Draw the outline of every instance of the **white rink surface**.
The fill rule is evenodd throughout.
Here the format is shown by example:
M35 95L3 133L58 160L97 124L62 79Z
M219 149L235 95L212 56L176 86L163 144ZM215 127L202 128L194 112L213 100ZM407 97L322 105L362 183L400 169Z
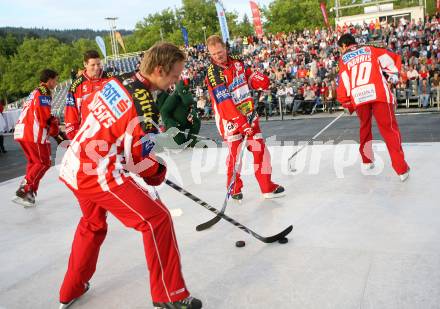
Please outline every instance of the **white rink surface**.
M286 161L294 147L271 148L274 180L286 187L287 197L273 200L263 200L253 175L243 175L245 201L240 205L231 201L226 213L264 236L272 235L293 224L288 244L264 244L224 221L205 232L196 232L194 226L212 217L212 213L164 185L158 190L166 205L179 216L174 217L187 286L195 297L202 299L205 308L215 309L274 308L280 309L365 308L383 309L440 308L440 172L440 143L404 145L407 159L412 169L410 179L402 184L391 168L388 156L382 145L376 148L384 161L384 169L378 176L364 175L361 171L356 145L308 147L297 156L297 175L286 174ZM57 178L57 171L53 167L42 181L36 208L27 209L10 202L20 180L14 179L0 184L0 308L58 308L58 292L67 264L71 243L80 213L73 195ZM109 232L101 250L97 270L91 281L91 290L70 308L151 308L147 269L140 234L124 227L109 214ZM171 171L178 169L181 176L170 179L184 178L183 187L219 209L225 194L224 157L217 157L214 149L210 156L215 165L213 169L196 167L204 160L193 159L190 151L172 154ZM190 175L204 169L197 185ZM246 248L235 248L236 240L246 240ZM343 160L351 161L352 167L340 168ZM249 172L250 163L246 160L245 167Z

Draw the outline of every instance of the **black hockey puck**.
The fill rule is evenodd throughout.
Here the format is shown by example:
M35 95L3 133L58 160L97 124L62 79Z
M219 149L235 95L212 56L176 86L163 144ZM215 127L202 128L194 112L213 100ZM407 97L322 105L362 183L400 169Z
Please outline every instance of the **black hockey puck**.
M278 242L281 244L285 244L288 243L288 238L281 238L281 240L280 238Z
M240 248L245 246L245 241L239 240L241 241L236 241L235 246Z

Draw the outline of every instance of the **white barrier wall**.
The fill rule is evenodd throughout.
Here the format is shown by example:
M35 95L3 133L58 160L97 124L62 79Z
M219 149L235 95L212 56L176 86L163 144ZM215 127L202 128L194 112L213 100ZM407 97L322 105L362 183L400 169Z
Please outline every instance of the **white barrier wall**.
M416 6L418 7L413 7L401 9L397 9L388 11L382 11L365 14L346 16L335 19L336 26L341 26L341 27L345 24L349 25L350 24L356 25L357 24L362 25L364 22L369 23L372 21L375 22L378 18L387 17L395 17L399 18L402 16L409 14L411 19L417 21L421 18L424 19L423 12L423 6Z

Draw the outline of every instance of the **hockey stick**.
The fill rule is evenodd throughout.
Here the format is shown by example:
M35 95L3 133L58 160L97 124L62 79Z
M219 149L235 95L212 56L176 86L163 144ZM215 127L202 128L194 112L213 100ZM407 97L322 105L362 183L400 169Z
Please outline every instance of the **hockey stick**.
M190 135L197 138L201 140L211 141L217 143L215 144L220 143L220 145L223 141L219 139L215 139L203 136L197 134L191 133L177 129L179 131L177 132L183 134L187 137L189 135ZM169 135L167 136L173 137L172 135L167 133L167 131L166 131L161 134Z
M184 189L173 182L165 178L165 183L177 191L183 194L187 197L203 207L214 213L219 217L227 221L235 226L240 229L256 238L261 241L265 243L272 243L284 238L292 231L293 227L292 224L281 232L275 235L267 237L264 237L256 233L233 219L207 203L201 200L197 197Z
M240 169L245 147L247 142L248 136L246 135L242 143L242 147L239 154L234 166L233 176L232 177L228 187L227 191L221 211L222 215L225 212L228 201L232 191L232 187L234 186L236 178L237 171ZM207 229L211 227L220 221L221 217L220 216L216 216L208 221L197 226L196 227L196 231L202 231ZM256 113L256 109L254 109L254 110L250 117L249 123L252 124L252 122L254 118Z
M241 163L245 147L246 147L247 139L248 137L246 136L243 141L238 160L235 163L233 174L231 181L228 187L228 188L224 201L221 211L221 214L225 212L228 201L231 194L232 188L234 186L236 177L237 170L238 170ZM211 227L220 221L221 217L217 215L217 216L204 223L197 225L196 228L197 231L202 231L207 229Z
M288 160L288 166L290 171L294 172L295 170L296 169L292 168L290 162L293 157L294 157L313 141L326 130L334 123L345 114L345 111L343 111L334 119L316 134L313 137L307 141L307 143L303 145L290 156Z

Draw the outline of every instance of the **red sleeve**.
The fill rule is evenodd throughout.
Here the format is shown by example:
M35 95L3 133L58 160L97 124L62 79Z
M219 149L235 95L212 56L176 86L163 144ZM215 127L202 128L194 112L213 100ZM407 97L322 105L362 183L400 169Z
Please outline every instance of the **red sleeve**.
M350 95L351 89L349 78L345 67L341 60L339 62L339 71L337 81L337 101L344 105L351 101Z
M240 112L236 107L231 95L226 84L223 74L220 68L211 64L208 69L206 80L212 103L216 106L221 118L230 121L243 117L246 123L246 117L240 113Z
M39 90L35 99L35 113L40 127L43 128L47 128L48 126L48 121L51 116L51 109L52 97L49 95L43 95Z
M250 69L249 67L245 69L245 76L247 81L248 81L253 72L251 68Z
M401 56L387 49L383 48L374 48L374 52L377 56L378 61L382 72L389 74L399 74L402 68L402 63Z
M68 93L66 98L64 116L65 114L65 128L67 137L71 140L73 139L77 132L79 128L79 113L77 105L76 98L75 90L71 89L70 89Z

